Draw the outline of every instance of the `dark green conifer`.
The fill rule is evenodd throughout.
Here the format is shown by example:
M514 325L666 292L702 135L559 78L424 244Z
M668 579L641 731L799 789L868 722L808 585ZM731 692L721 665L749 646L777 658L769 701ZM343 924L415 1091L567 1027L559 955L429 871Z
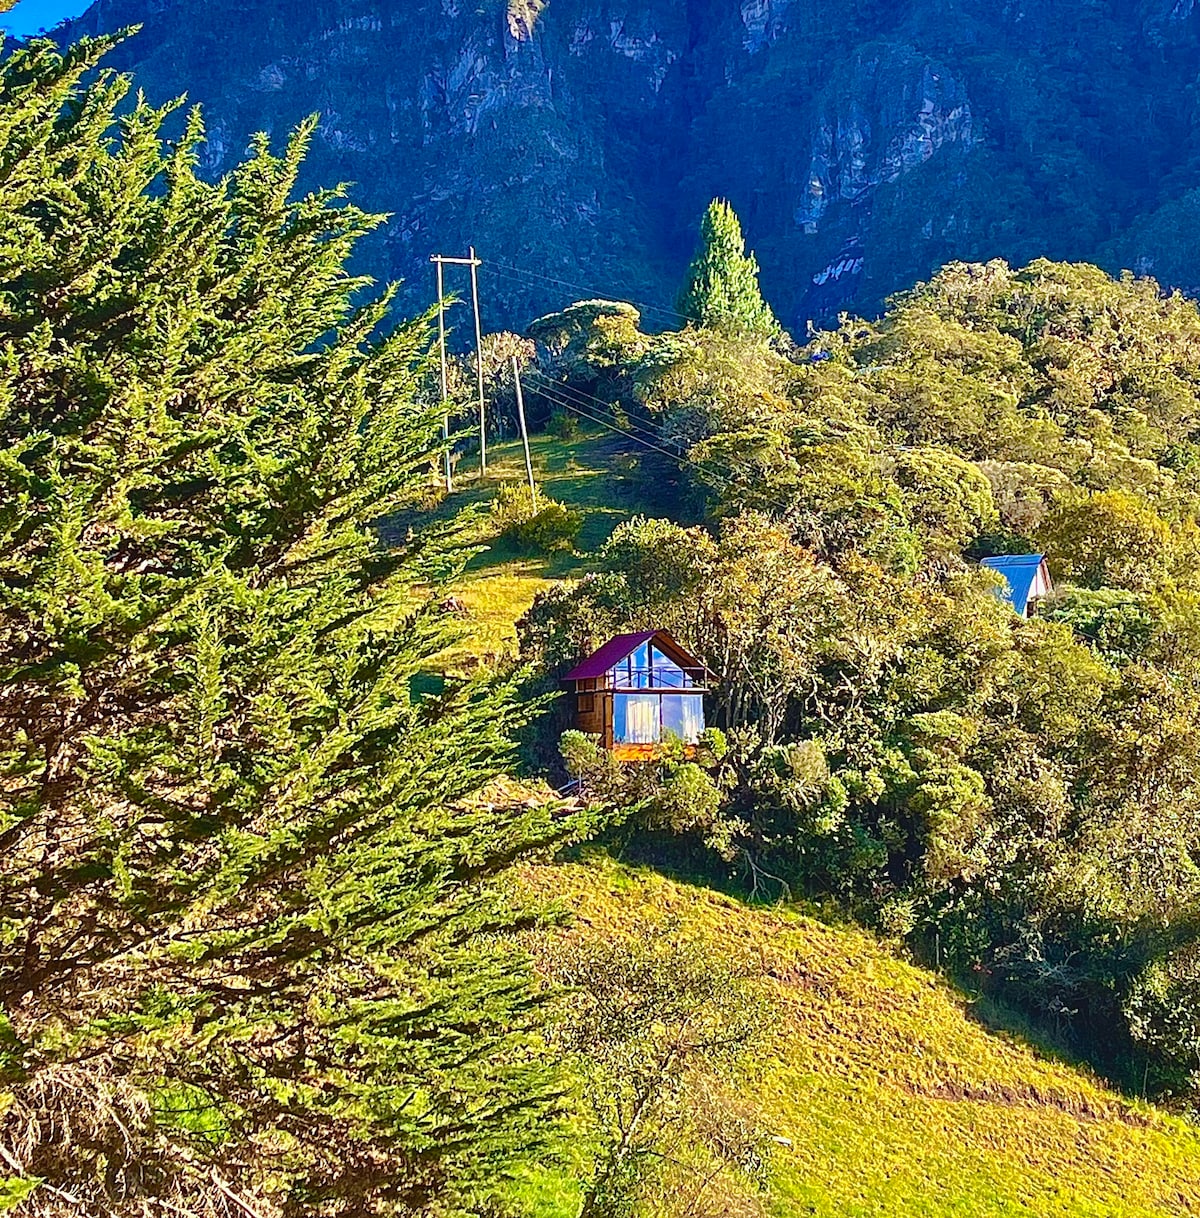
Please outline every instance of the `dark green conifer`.
M416 391L429 344L424 323L384 330L391 293L363 302L367 283L344 270L355 241L379 222L328 191L296 200L293 190L313 125L305 124L277 157L262 136L230 179L210 185L195 172L202 127L194 113L177 145L163 143L163 111L129 98L130 80L96 68L109 43L84 43L63 54L43 40L0 63L0 1141L0 1203L33 1188L26 1213L317 1215L467 1211L542 1139L551 1088L536 1052L537 1006L524 962L493 935L522 917L489 882L517 856L553 835L547 812L481 806L471 798L504 764L521 711L511 688L479 681L432 701L409 693L447 632L413 590L447 561L428 536L389 551L373 524L410 500L427 470L434 426Z
M702 327L740 335L776 336L781 328L761 293L758 282L759 267L753 253L747 254L740 221L728 201L717 199L710 204L702 221L699 247L689 269L688 277L679 301L679 311Z

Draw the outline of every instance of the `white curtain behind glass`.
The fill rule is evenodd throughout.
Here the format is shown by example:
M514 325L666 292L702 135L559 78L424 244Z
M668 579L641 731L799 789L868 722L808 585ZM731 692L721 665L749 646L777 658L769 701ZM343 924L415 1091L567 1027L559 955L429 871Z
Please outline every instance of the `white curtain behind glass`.
M703 698L698 696L689 696L678 699L683 703L683 712L682 717L683 729L680 734L685 743L692 744L697 742L699 736L705 729L703 710Z
M704 729L703 700L700 695L664 695L662 702L662 720L664 731L669 731L688 744L694 744Z
M659 712L659 698L652 695L618 695L615 700L614 733L616 742L634 744L656 744L660 737Z

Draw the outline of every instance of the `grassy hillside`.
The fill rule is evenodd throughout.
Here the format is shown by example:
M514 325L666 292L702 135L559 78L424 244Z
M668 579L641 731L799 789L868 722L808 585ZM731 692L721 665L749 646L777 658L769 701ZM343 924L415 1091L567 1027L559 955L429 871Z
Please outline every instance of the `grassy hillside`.
M1200 1129L1116 1095L1087 1074L1038 1051L1012 1034L990 1028L963 996L927 972L902 962L865 934L780 910L747 907L733 899L598 858L583 864L527 868L523 884L562 903L575 917L565 935L602 939L637 936L668 923L688 938L703 937L715 956L759 960L778 999L779 1028L745 1086L759 1100L778 1140L766 1210L782 1218L801 1215L996 1218L1009 1215L1135 1218L1200 1213ZM577 1199L550 1175L542 1182L544 1215L574 1215Z
M756 960L777 997L778 1027L744 1087L759 1103L777 1142L763 1211L776 1216L971 1218L1078 1216L1124 1218L1200 1214L1200 1129L1114 1092L1091 1075L995 1024L987 1011L932 974L913 967L864 933L778 909L755 907L596 856L586 863L525 868L521 884L567 909L573 921L561 934L601 942L671 925L690 939L703 938L716 958ZM506 651L515 643L513 624L542 587L586 572L592 554L620 520L639 512L663 512L621 468L628 455L605 435L592 433L571 441L535 436L534 459L539 483L550 495L583 511L586 519L577 552L537 558L494 546L474 558L455 590L469 613L469 634L455 658ZM438 510L446 519L491 499L499 482L524 476L520 444L496 445L488 479L465 470L458 491ZM527 1181L521 1200L539 1218L576 1218L581 1196L568 1168L548 1168Z
M575 550L546 555L522 553L487 538L485 528L465 522L459 536L463 545L483 545L487 549L473 558L452 592L467 607L468 637L445 658L448 667L460 666L469 656L492 657L516 648L515 622L528 609L537 593L556 580L579 577L588 569L589 561L618 524L641 511L670 516L668 505L650 501L625 442L607 432L592 429L566 441L544 433L531 436L531 456L539 490L583 514L583 524ZM480 476L475 455L459 467L456 488L435 513L439 518L469 520L464 514L471 508L487 508L501 482L524 482L526 475L522 445L517 439L490 446L488 476Z

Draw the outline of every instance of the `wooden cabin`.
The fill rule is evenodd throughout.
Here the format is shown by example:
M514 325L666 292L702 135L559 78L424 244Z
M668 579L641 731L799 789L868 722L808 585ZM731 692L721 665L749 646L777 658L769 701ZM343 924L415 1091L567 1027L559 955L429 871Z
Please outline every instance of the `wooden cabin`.
M1005 555L982 559L983 566L1001 575L1005 581L1006 587L1000 594L1023 617L1027 617L1032 606L1037 600L1052 595L1053 587L1045 556L1040 554L1025 555Z
M688 746L695 745L705 728L704 697L714 674L662 629L618 635L607 642L564 677L564 682L574 687L576 728L595 737L620 761L651 759L657 746L675 736Z

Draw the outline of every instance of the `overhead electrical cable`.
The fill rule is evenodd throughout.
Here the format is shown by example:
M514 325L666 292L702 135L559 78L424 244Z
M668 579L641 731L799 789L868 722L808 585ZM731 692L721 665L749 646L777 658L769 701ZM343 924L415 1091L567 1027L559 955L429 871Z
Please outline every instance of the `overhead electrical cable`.
M535 368L530 371L540 384L548 385L553 391L576 399L586 408L611 411L615 404L563 382L554 380ZM662 443L674 443L667 440L657 431L630 418L626 424L630 429L644 434L654 441Z
M555 394L574 402L582 409L603 415L613 410L614 404L595 395L551 378L536 368L527 371L526 375L534 378L534 389L545 396ZM656 430L626 416L624 427L627 431L640 433L655 445L676 444L673 455L678 459L687 460L696 465L696 460L688 455L682 445L665 438ZM708 469L716 477L726 476L716 469Z
M646 313L654 313L678 322L700 324L700 319L671 308L604 292L599 289L526 270L509 264L486 261L480 269L511 279L535 280L553 284L587 294L589 299L604 299L629 304Z
M679 451L672 452L601 417L551 390L534 386L533 391L550 401L609 431L622 436L632 442L654 450L683 465L689 466L705 475L725 491L747 491L747 487L739 487L734 470L719 471ZM760 506L786 514L789 505L766 498L758 498Z
M556 404L603 428L621 436L634 443L655 451L678 463L692 467L724 487L725 490L733 489L735 485L728 476L720 473L678 452L667 449L594 414L577 403L546 388L536 387L536 391L539 395Z
M580 404L591 410L611 411L613 404L592 394L562 382L554 381L535 367L530 373L539 380L538 392L542 392L539 384L550 384L553 392L578 399L587 399ZM732 467L721 470L689 456L681 444L674 455L677 460L684 461L731 486L736 475ZM647 436L656 444L676 442L663 439L660 433L630 419L628 427Z
M550 385L555 392L579 399L589 409L599 409L603 411L611 411L615 404L593 394L566 383L549 378L546 373L535 367L526 372L538 378L541 383ZM629 428L649 436L653 441L661 443L677 443L666 439L656 429L641 424L627 417ZM678 451L683 454L684 450L681 444ZM714 476L720 476L714 469Z

